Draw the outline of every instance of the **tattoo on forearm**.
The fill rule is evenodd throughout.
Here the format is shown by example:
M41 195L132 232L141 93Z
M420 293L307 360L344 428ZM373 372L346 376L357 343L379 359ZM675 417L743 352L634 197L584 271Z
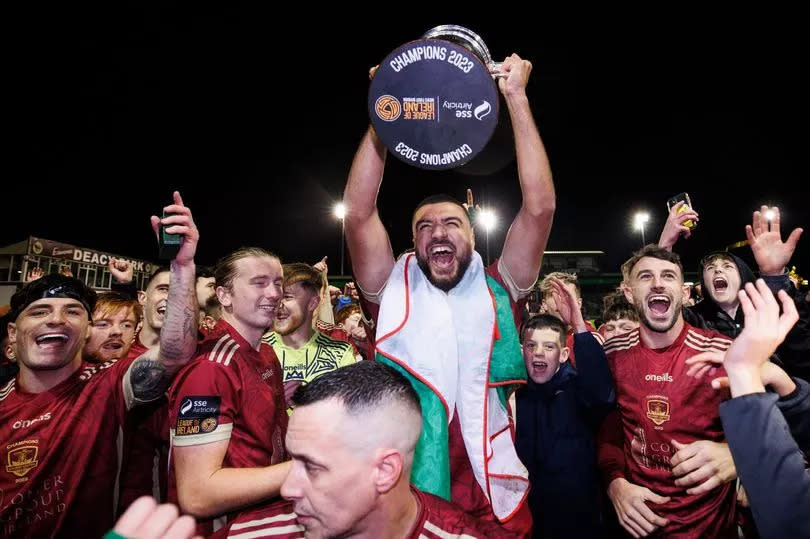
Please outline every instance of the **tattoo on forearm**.
M187 307L184 307L184 330L185 334L191 337L196 339L197 335L197 316L195 312Z
M159 361L145 357L141 357L132 366L130 374L130 381L134 396L138 399L144 401L150 401L155 400L162 396L167 390L170 384L171 380L164 365Z

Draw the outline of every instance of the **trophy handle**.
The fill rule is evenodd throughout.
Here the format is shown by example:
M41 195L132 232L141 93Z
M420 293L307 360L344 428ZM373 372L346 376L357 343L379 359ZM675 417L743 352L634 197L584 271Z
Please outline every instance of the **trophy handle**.
M494 62L488 48L481 37L476 33L469 29L458 25L441 25L428 30L422 37L422 39L443 39L464 47L477 56L487 67L493 79L503 78L508 75L500 73L502 62Z

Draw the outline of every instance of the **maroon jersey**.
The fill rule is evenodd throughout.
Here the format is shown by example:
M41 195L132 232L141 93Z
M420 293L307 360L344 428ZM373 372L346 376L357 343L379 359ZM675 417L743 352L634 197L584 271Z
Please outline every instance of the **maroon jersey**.
M267 466L279 463L287 459L284 443L287 425L287 416L282 383L281 369L277 357L270 346L262 343L258 352L225 320L219 320L215 328L198 347L198 356L178 373L169 392L169 425L172 448L199 445L225 440L229 442L222 466L230 468L246 468ZM178 503L173 459L170 459L169 484L169 500Z
M489 537L493 536L479 529L477 522L458 507L438 497L420 491L412 487L412 491L416 498L418 506L417 517L407 539L445 539L451 537L463 537L471 539ZM271 537L281 539L296 539L305 537L303 526L299 524L291 502L284 501L240 513L228 526L214 535L211 539L262 537Z
M152 496L159 502L163 502L167 499L168 483L168 449L169 445L168 422L168 402L165 396L156 401L136 407L127 418L124 431L124 441L122 455L122 466L119 484L118 514L122 513L138 498L144 495ZM141 343L139 334L125 359L132 360L136 359L149 350Z
M117 448L128 407L132 405L132 392L126 372L132 360L111 360L100 364L85 364L68 378L48 391L36 394L26 393L12 380L0 390L0 439L3 453L0 460L0 537L101 537L114 523L114 490L119 467L119 458Z
M684 323L684 329L672 345L659 349L650 349L641 341L638 329L606 341L605 350L616 385L618 410L618 429L601 429L599 445L600 468L608 481L622 476L632 483L643 486L660 495L672 497L668 503L650 506L654 511L671 522L660 531L667 537L736 537L734 483L728 483L701 495L688 495L685 487L675 486L670 460L677 450L672 446L672 439L684 444L700 440L725 441L718 406L725 396L710 386L711 375L698 379L686 375L685 360L704 351L725 351L732 341L718 332L701 330ZM611 435L621 439L610 443L604 437ZM615 455L618 447L622 448L621 455ZM726 375L722 368L717 376Z

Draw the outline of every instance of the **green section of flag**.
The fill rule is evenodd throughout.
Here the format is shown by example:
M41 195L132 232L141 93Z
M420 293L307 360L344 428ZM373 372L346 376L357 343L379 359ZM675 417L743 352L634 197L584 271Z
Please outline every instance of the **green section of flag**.
M403 374L411 383L419 397L422 409L423 427L416 448L411 476L411 483L422 491L450 500L449 443L448 419L443 403L433 390L412 375L405 369L395 362L378 353L376 359ZM520 351L518 332L515 326L508 293L496 280L487 275L488 285L496 299L496 316L500 337L494 342L489 374L489 383L495 383L513 380L525 380L526 374ZM497 387L502 407L507 407L507 399L513 385Z
M408 379L419 396L422 410L423 426L421 434L416 447L411 478L411 483L422 491L450 500L449 442L448 441L448 420L444 406L434 391L413 376L401 366L378 353L375 359L396 369Z

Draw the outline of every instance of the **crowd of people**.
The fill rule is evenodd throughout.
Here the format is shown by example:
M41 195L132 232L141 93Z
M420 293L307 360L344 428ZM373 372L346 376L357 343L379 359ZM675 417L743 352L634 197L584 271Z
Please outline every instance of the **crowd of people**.
M34 271L12 298L2 322L2 369L0 373L0 430L4 455L0 472L0 537L326 537L740 537L810 537L810 484L806 456L810 447L810 299L786 271L803 230L782 237L778 208L759 208L745 228L757 271L729 251L709 252L700 262L702 296L696 302L686 285L676 243L687 241L698 212L680 203L672 208L658 243L645 246L622 264L622 285L607 297L598 323L585 319L577 276L561 272L539 275L555 212L555 195L549 163L525 92L532 64L514 54L504 60L498 84L512 124L522 202L506 236L501 256L487 266L476 251L470 212L475 206L444 195L429 195L412 214L413 249L395 257L377 206L387 151L371 126L358 145L344 193L346 237L354 281L341 290L329 284L327 263L290 262L261 247L246 247L225 255L210 270L194 264L200 233L179 192L151 228L181 237L180 249L168 265L154 270L143 291L135 288L131 264L111 259L112 290L95 291L73 276ZM528 298L537 289L543 299L531 313Z

